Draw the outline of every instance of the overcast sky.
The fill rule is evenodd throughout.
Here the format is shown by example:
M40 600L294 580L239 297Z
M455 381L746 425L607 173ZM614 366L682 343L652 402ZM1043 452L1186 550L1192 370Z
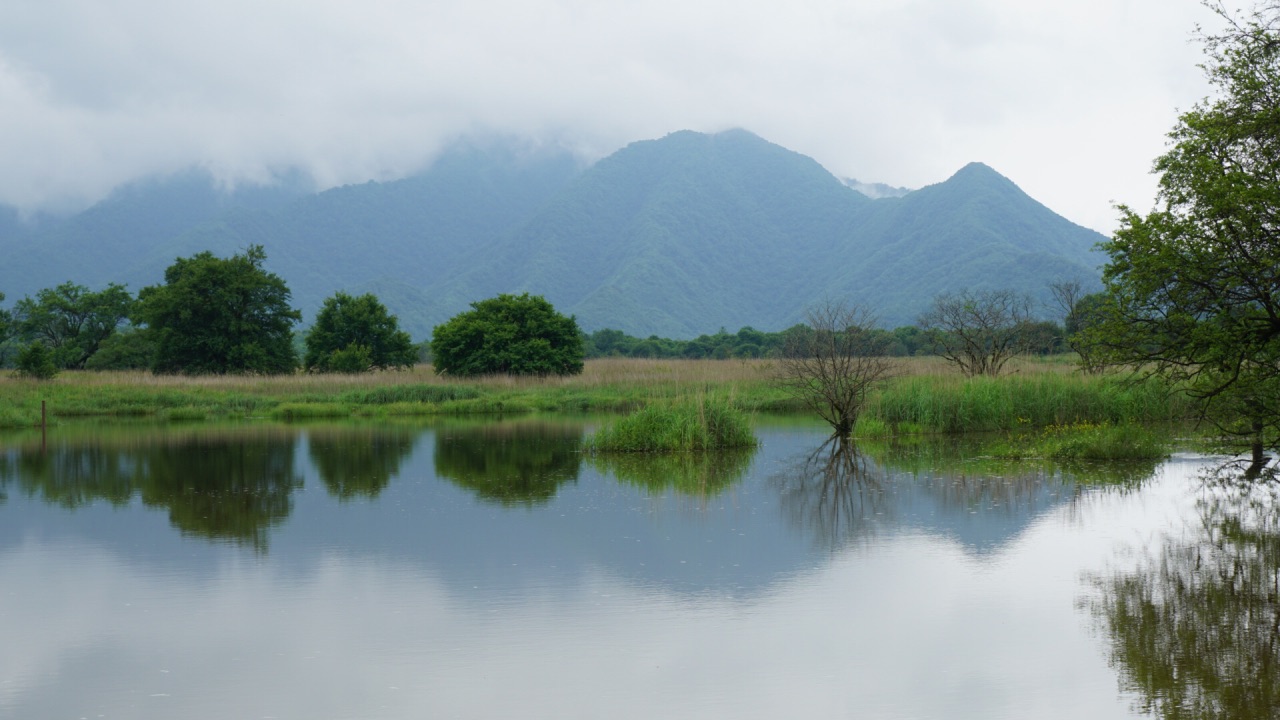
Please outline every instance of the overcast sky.
M816 159L838 176L912 187L943 181L968 161L984 161L1063 216L1108 234L1114 227L1113 201L1150 209L1156 184L1148 172L1178 114L1207 94L1192 33L1197 23L1215 28L1215 17L1195 0L792 0L783 3L752 0L232 0L195 3L161 0L7 0L0 4L0 202L28 208L69 208L99 199L118 182L201 164L228 182L260 180L291 166L305 167L323 186L397 177L424 166L443 143L467 131L513 133L566 144L595 156L682 128L708 132L739 126Z

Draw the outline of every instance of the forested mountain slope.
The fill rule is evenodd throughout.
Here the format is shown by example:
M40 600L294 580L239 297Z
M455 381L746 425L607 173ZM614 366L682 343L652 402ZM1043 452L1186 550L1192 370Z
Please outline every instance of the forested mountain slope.
M690 337L722 327L778 330L800 320L806 307L828 296L866 303L889 325L910 324L938 291L1006 286L1044 296L1047 283L1064 278L1097 279L1095 245L1103 236L1060 218L989 167L972 163L944 182L899 196L870 200L811 160L739 129L711 135L685 131L630 145L588 167L567 151L510 141L460 142L419 175L391 182L371 182L311 194L298 177L276 186L224 190L199 171L130 186L83 213L30 226L0 207L0 249L7 258L0 280L9 301L70 279L96 288L114 280L134 289L157 282L172 259L205 250L227 256L255 243L266 247L268 268L286 278L308 322L323 299L338 290L377 293L417 340L470 303L502 292L542 294L589 330L610 326L640 336Z

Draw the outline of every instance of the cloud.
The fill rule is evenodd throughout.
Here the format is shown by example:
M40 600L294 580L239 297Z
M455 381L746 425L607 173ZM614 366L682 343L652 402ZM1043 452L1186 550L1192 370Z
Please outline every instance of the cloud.
M152 0L48 0L0 5L0 201L29 208L88 203L128 179L200 164L228 181L265 179L283 168L302 166L323 185L396 177L423 166L450 138L479 130L529 135L604 154L626 143L686 128L707 131L740 126L817 159L838 175L915 187L942 180L970 160L986 161L1060 213L1094 227L1111 223L1110 200L1148 204L1155 184L1146 173L1177 113L1205 93L1189 32L1212 15L1191 0L1094 0L1049 4L991 0L905 0L889 3L806 0L798 3L556 0L465 1L231 0L193 5Z

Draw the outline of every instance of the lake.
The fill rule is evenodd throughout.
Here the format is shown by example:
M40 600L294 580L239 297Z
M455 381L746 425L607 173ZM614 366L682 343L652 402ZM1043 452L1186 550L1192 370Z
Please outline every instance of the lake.
M757 419L757 451L699 458L593 457L578 450L595 419L436 422L430 425L74 425L39 433L0 435L0 718L984 718L1274 717L1280 705L1279 503L1271 485L1243 482L1218 459L1180 453L1159 464L1083 465L985 460L978 442L935 439L837 446L818 424L792 419Z

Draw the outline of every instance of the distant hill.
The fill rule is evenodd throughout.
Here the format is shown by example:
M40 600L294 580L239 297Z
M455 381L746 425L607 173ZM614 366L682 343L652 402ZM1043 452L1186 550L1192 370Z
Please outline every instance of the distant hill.
M12 300L70 279L95 287L117 280L134 289L157 282L172 259L208 249L223 256L257 243L266 247L268 268L286 278L308 322L323 299L338 290L377 293L416 339L470 303L501 292L541 293L588 330L611 327L639 336L691 337L723 327L777 330L799 321L806 307L828 296L866 303L890 326L912 323L937 292L1007 286L1045 297L1047 283L1068 277L1096 281L1098 258L1092 248L1103 236L1062 219L984 164L970 164L944 182L895 197L869 198L806 157L737 129L712 135L685 131L630 145L588 167L568 152L505 141L459 143L421 173L402 180L349 186L312 194L297 177L277 186L221 190L208 175L197 171L129 186L82 214L30 226L0 207L0 252L10 259L0 273L0 290Z

